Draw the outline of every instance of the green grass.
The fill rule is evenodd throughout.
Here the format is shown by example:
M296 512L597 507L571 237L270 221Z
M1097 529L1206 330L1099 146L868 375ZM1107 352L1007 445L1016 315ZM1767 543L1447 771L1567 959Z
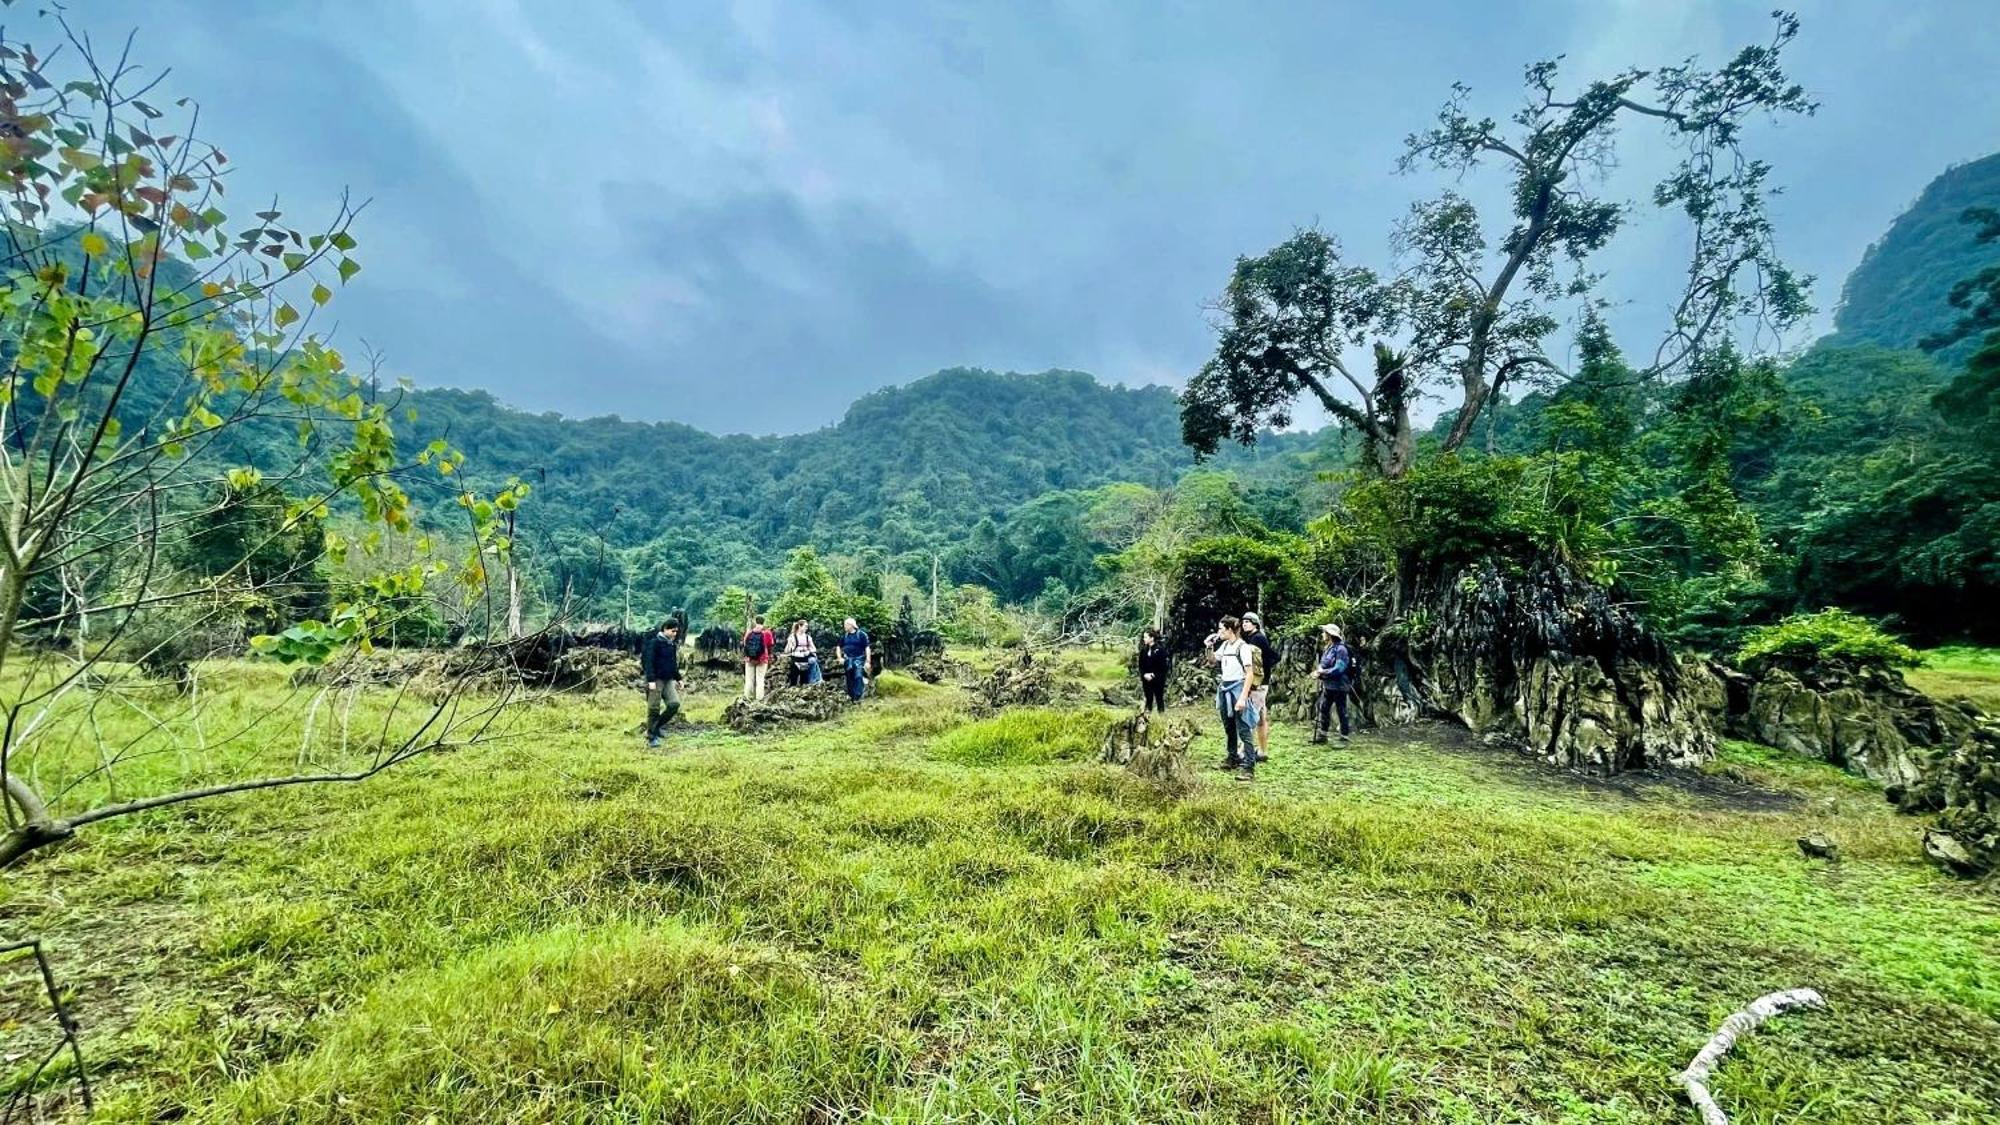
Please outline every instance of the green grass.
M1083 758L1098 749L1109 723L1106 714L1099 711L1038 708L1008 711L946 731L936 742L934 755L941 760L972 766L1028 765Z
M746 738L713 728L675 731L662 755L639 746L637 695L615 691L523 709L506 744L423 759L365 785L275 792L109 823L3 877L0 931L44 934L84 1021L105 1121L293 1122L1072 1121L1658 1122L1692 1119L1670 1081L1728 1012L1767 990L1812 985L1828 995L1829 1011L1783 1017L1746 1039L1723 1065L1717 1092L1737 1123L2000 1121L2000 898L1932 871L1917 852L1919 826L1837 771L1736 743L1698 784L1587 782L1447 739L1310 747L1286 724L1254 787L1213 778L1180 800L1089 761L1109 712L1024 710L975 721L953 688L912 685L880 693L833 723ZM40 1030L26 968L0 965L0 1040ZM246 717L272 712L282 684L265 670L230 668L227 707ZM117 776L123 790L222 767L160 754ZM1841 842L1839 866L1804 859L1792 840L1817 830ZM719 689L691 694L691 717L712 723L725 701ZM297 719L268 740L278 758L300 753ZM1093 654L1085 678L1115 677L1115 659ZM1212 721L1205 722L1199 762L1220 751Z
M2000 648L1983 648L1968 646L1951 646L1924 651L1922 666L1904 673L1911 684L1928 694L1941 699L1968 698L1989 714L2000 715Z

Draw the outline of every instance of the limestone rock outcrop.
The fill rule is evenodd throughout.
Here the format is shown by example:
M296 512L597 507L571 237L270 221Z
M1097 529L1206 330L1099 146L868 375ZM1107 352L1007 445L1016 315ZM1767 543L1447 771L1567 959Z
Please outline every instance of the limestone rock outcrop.
M836 680L825 680L817 684L776 687L760 700L737 698L724 710L723 721L732 730L747 733L752 731L803 722L826 721L839 715L850 704L845 688Z
M1489 562L1417 591L1389 626L1376 635L1351 638L1359 674L1355 701L1364 724L1398 725L1428 718L1449 718L1491 741L1517 746L1555 765L1607 774L1635 768L1692 765L1712 757L1724 703L1723 685L1701 662L1682 658L1599 585L1555 562L1514 572ZM1303 719L1317 690L1311 675L1317 640L1290 645L1273 700L1280 713Z
M1141 712L1113 725L1107 732L1101 748L1101 761L1122 766L1136 776L1171 790L1184 792L1195 785L1195 775L1188 758L1188 750L1197 733L1195 727L1185 720L1172 719Z
M1893 668L1836 661L1769 660L1755 663L1729 679L1728 726L1732 734L1840 766L1881 783L1888 798L1903 812L1938 815L1924 839L1924 851L1933 859L1959 874L1976 875L2000 869L2000 723L1968 702L1938 701L1916 690Z

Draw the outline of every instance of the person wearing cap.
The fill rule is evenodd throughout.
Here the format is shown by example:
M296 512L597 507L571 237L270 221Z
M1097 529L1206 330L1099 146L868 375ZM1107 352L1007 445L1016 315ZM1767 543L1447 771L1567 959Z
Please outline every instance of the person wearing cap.
M647 739L649 747L658 748L664 730L682 707L679 690L682 674L679 663L679 653L681 628L678 619L670 616L660 624L655 634L647 638L641 652L642 674L645 681L648 708Z
M1353 685L1353 663L1351 653L1343 641L1338 624L1326 623L1319 629L1328 642L1314 672L1320 684L1316 701L1314 731L1311 741L1316 744L1327 743L1331 712L1338 710L1341 742L1347 743L1350 737L1349 698Z
M1260 615L1253 611L1242 614L1242 642L1258 649L1261 660L1261 670L1254 693L1253 704L1258 713L1259 721L1255 736L1259 758L1267 760L1270 756L1269 749L1270 724L1268 701L1268 686L1280 656L1262 625Z
M1259 651L1241 638L1239 619L1226 615L1205 642L1206 660L1217 667L1216 710L1225 730L1226 756L1221 768L1236 771L1238 780L1252 781L1258 756L1254 736L1259 718L1253 700L1258 681Z

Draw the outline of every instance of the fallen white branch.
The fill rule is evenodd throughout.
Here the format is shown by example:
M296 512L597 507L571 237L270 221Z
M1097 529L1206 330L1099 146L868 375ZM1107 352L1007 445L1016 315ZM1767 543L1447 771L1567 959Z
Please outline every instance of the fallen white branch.
M1740 1037L1779 1013L1800 1008L1817 1009L1825 1007L1822 996L1814 989L1797 989L1765 995L1728 1017L1714 1035L1677 1079L1686 1089L1689 1099L1701 1114L1705 1125L1728 1125L1728 1119L1717 1104L1706 1085L1714 1068Z

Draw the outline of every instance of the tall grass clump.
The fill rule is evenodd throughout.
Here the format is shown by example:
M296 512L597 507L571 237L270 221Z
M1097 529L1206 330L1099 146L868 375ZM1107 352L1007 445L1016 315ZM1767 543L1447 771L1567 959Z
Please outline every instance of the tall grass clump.
M935 744L934 756L944 760L972 766L1030 765L1082 758L1096 751L1110 723L1104 712L1031 709L1004 713L947 731Z

